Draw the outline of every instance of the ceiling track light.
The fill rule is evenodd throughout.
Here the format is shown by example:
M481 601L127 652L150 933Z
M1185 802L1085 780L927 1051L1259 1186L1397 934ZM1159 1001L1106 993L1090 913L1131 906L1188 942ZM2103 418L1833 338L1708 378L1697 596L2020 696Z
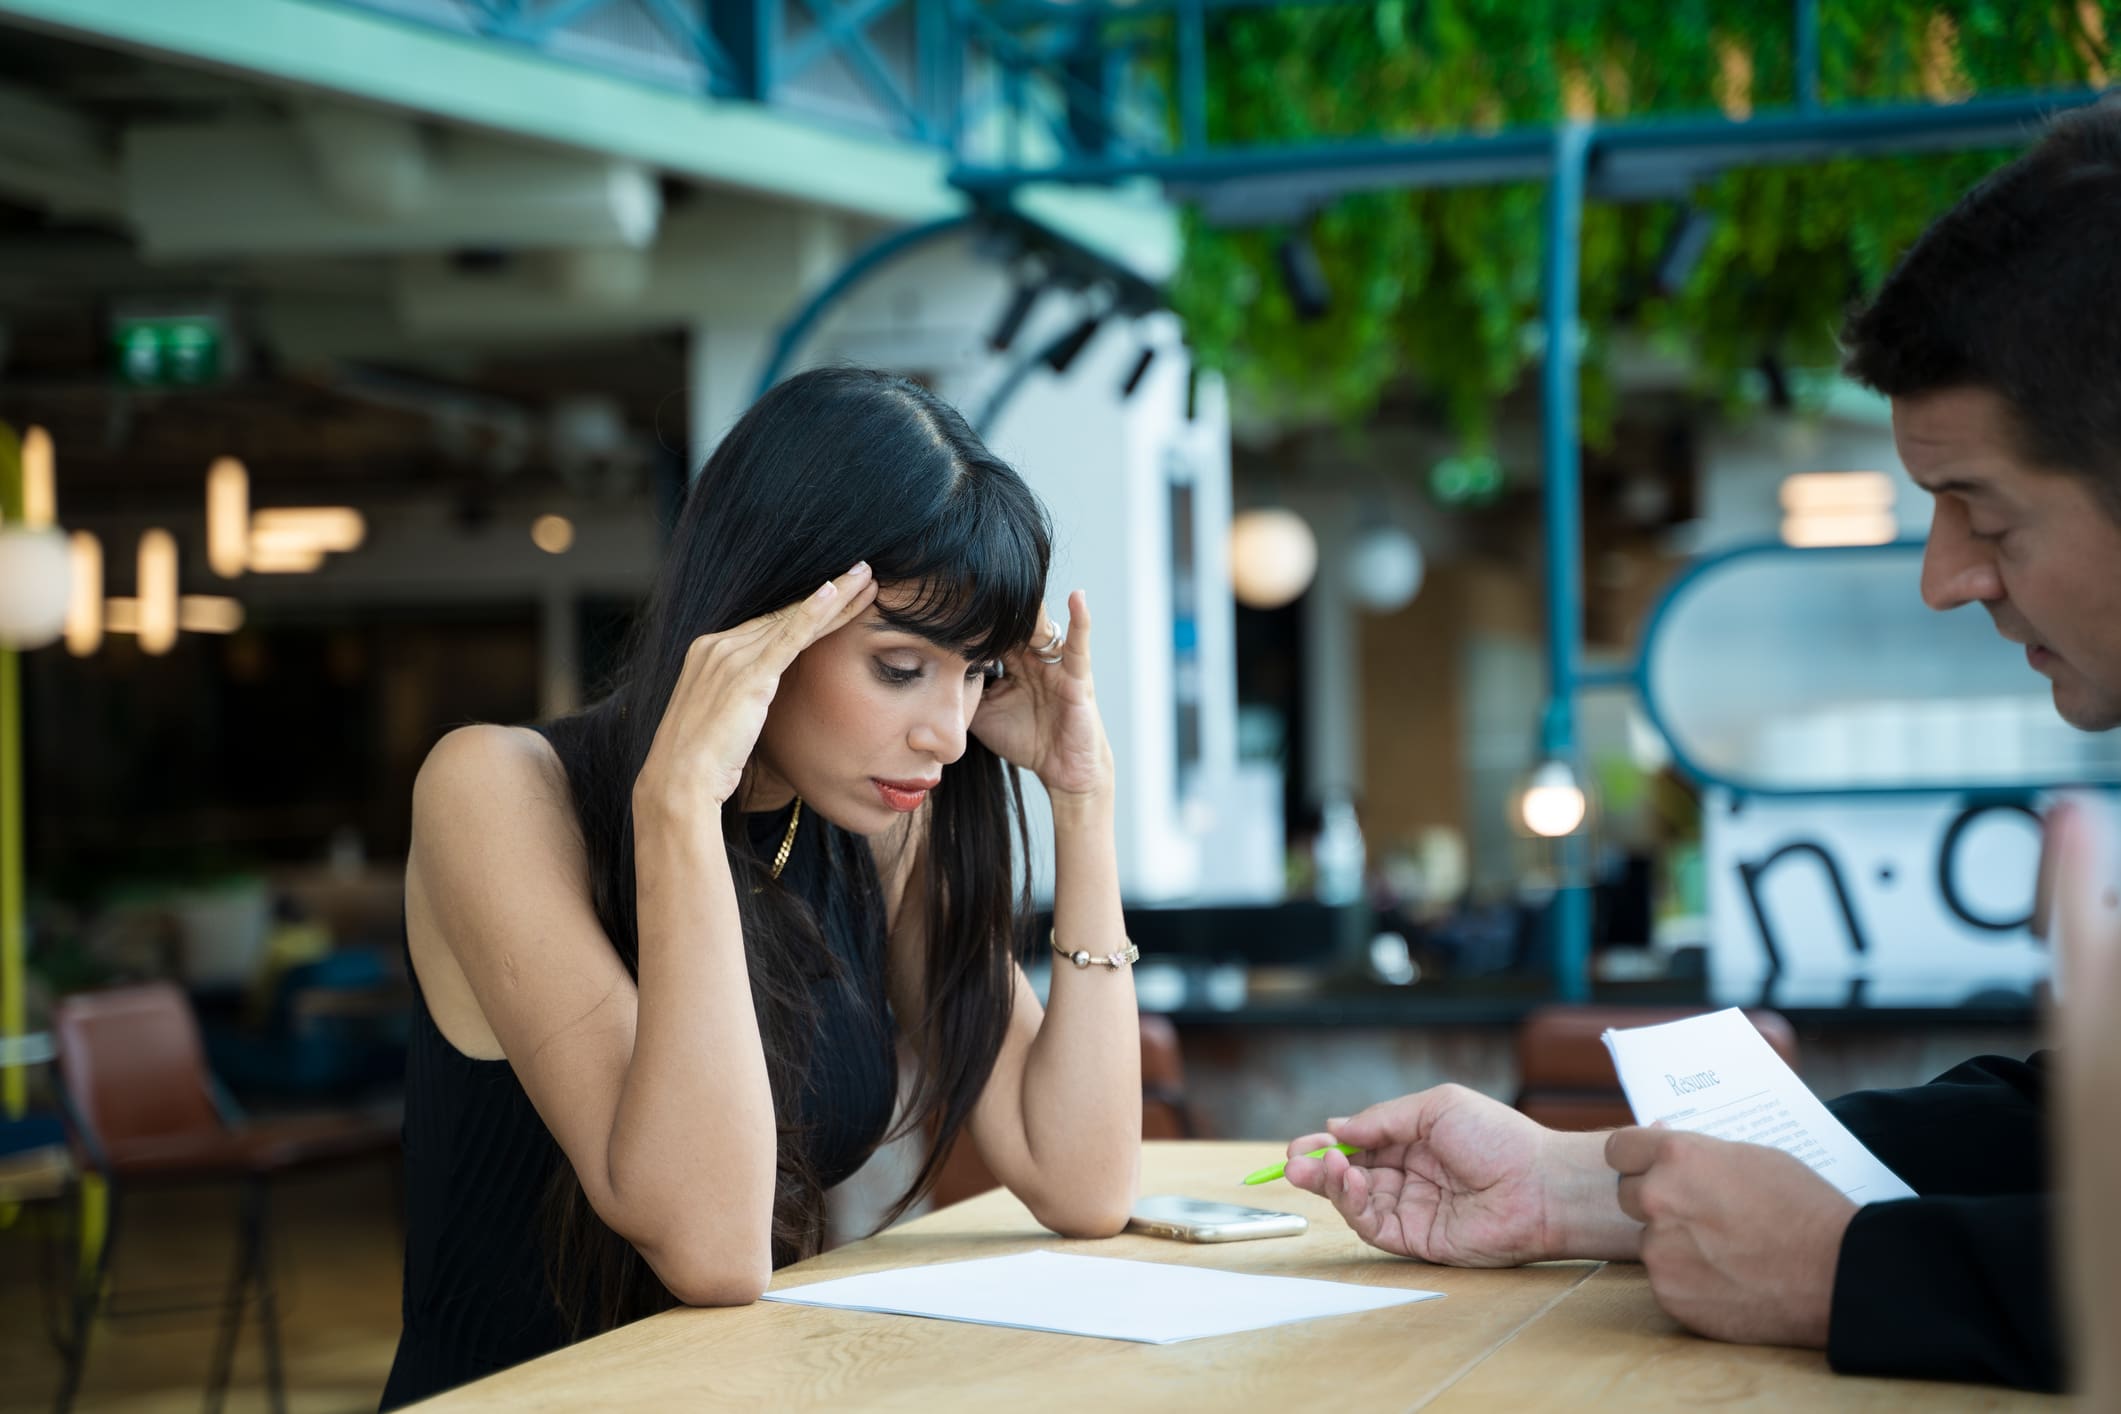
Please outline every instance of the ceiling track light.
M1666 298L1676 297L1697 269L1715 230L1715 218L1708 212L1689 203L1682 208L1667 237L1655 264L1653 284L1656 293Z
M989 350L998 353L1006 352L1015 341L1037 303L1050 285L1050 277L1041 269L1036 269L1018 280L1002 313L987 339Z
M1043 360L1054 374L1065 374L1096 334L1105 316L1100 310L1084 316L1074 327L1048 347L1043 355Z
M1120 396L1122 400L1130 399L1138 389L1155 358L1157 352L1153 346L1145 344L1120 387Z
M1795 404L1787 369L1779 356L1769 351L1761 356L1757 367L1764 382L1766 402L1769 408L1777 413L1786 413L1792 410Z
M1277 248L1276 259L1290 303L1299 321L1309 323L1323 318L1330 309L1332 297L1331 288L1307 229L1291 232Z

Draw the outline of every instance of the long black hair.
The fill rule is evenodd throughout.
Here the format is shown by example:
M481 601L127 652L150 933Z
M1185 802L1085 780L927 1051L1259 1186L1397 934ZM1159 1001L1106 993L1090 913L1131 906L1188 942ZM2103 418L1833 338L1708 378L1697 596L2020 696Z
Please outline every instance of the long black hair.
M1050 558L1051 527L1042 506L1015 471L988 451L958 412L917 383L872 369L826 368L793 376L770 391L733 426L689 489L653 588L607 697L547 729L565 768L584 846L594 911L628 971L639 978L631 792L693 640L786 606L865 558L879 584L919 586L914 602L880 611L887 620L985 662L1028 641L1039 616ZM1027 842L1021 782L1014 769L972 737L929 800L924 872L927 922L922 1015L901 1018L917 1067L895 1134L932 1135L919 1174L885 1220L895 1219L928 1190L987 1079L1010 1020L1018 942L1031 912L1027 881L1014 870L1012 851ZM791 892L771 883L732 798L724 807L723 828L779 1131L772 1256L776 1267L817 1251L823 1232L823 1191L795 1121L815 1017L818 958L828 956L815 915ZM546 1234L554 1297L578 1337L676 1304L641 1256L595 1215L570 1167L562 1160L547 1191ZM826 856L830 887L870 894L874 867L862 843L835 829Z

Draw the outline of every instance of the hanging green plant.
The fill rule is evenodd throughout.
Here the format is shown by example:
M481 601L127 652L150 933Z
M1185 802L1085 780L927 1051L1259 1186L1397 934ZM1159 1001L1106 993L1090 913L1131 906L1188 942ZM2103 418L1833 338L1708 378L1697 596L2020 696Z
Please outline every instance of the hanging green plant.
M1706 0L1381 0L1371 5L1317 5L1217 11L1211 18L1206 119L1211 146L1278 145L1364 137L1452 136L1576 117L1601 121L1789 107L1795 84L1789 4L1712 5ZM1224 371L1238 400L1282 418L1357 420L1389 389L1411 385L1431 395L1470 449L1490 445L1496 406L1540 356L1543 184L1354 194L1319 212L1305 230L1331 293L1323 312L1297 310L1276 261L1288 229L1216 229L1189 211L1172 296L1202 364ZM1615 404L1605 359L1617 332L1636 331L1691 361L1705 390L1730 392L1740 374L1770 356L1789 366L1832 364L1836 331L1850 302L1875 285L1913 237L2010 151L1967 152L1729 170L1691 193L1690 203L1713 221L1699 260L1676 291L1658 292L1653 274L1680 212L1676 201L1590 204L1581 237L1585 436L1596 443L1610 434ZM1819 99L1825 104L1928 100L2103 83L2116 66L2121 0L1819 0Z

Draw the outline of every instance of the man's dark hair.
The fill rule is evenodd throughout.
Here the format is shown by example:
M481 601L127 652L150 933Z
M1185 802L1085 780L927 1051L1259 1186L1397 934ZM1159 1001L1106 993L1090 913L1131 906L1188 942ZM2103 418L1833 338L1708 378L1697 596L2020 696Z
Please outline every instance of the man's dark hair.
M1927 230L1900 261L1869 306L1852 315L1843 333L1847 372L1888 397L1979 386L1999 394L2013 411L2020 451L2037 465L2089 479L2104 505L2121 521L2121 104L2112 99L2059 116L2032 150L1984 180Z

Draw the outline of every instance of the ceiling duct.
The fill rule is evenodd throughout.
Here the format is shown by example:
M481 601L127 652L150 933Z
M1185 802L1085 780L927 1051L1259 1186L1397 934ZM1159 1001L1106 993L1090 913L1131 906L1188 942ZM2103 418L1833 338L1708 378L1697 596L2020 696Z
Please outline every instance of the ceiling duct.
M306 103L296 110L294 125L326 192L344 210L378 218L401 219L412 217L433 198L434 162L421 127L407 118L377 110L330 103Z
M125 204L148 258L160 260L286 255L350 255L433 251L648 245L661 217L661 191L654 175L639 165L457 132L426 138L418 128L384 114L314 108L294 122L237 121L135 125L123 134L121 175Z

